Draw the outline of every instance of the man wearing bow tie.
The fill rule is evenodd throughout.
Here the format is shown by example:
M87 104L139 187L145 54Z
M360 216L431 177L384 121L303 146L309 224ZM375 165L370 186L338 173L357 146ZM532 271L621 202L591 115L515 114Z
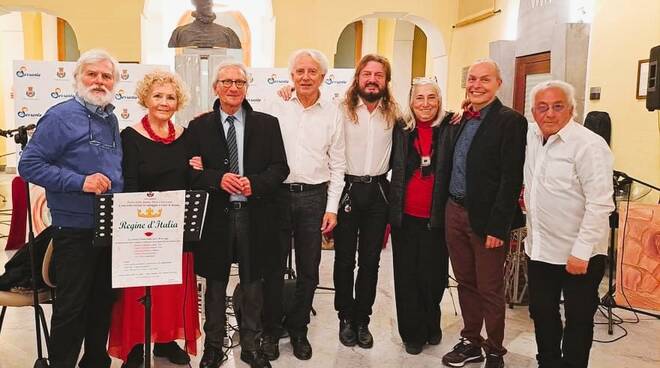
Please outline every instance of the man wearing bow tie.
M459 343L443 357L443 365L461 368L465 363L483 361L482 347L486 354L486 368L499 368L504 366L503 357L507 350L502 345L504 334L505 306L503 268L506 254L505 242L508 238L514 216L518 208L517 200L521 189L527 126L526 118L502 104L496 95L502 83L498 66L493 60L480 60L473 63L468 72L466 87L470 106L463 116L460 132L456 141L448 145L444 156L448 161L445 186L446 204L445 215L447 244L454 273L458 282L459 299L463 316L464 325ZM481 329L485 322L487 333L486 340L481 335Z

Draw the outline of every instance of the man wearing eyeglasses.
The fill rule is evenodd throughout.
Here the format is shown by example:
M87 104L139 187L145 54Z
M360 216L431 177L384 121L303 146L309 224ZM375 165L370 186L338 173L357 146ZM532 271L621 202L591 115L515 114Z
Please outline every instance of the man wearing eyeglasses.
M525 247L528 258L528 274L531 318L534 322L538 353L536 357L540 367L587 367L593 335L593 318L599 303L598 288L604 274L607 250L608 218L613 208L613 156L604 139L575 121L574 87L562 81L549 81L538 84L531 91L532 111L536 124L531 124L528 132L524 176L528 234ZM560 312L560 299L563 294L565 322L563 327Z
M52 219L54 252L52 265L56 273L57 297L53 304L49 358L52 368L72 368L76 365L83 340L85 345L80 367L110 367L110 360L106 350L112 300L110 277L110 247L98 248L92 246L94 231L94 195L109 192L122 192L123 182L121 167L122 152L117 118L113 111L114 86L119 76L119 65L113 57L103 50L91 50L81 55L74 69L75 97L50 108L38 122L36 130L21 157L18 167L21 176L27 181L44 187Z
M282 182L289 173L278 120L270 115L254 111L245 99L248 85L245 65L231 61L225 61L218 66L213 83L213 89L218 97L211 112L202 115L190 122L188 130L192 156L202 156L203 171L191 169L192 187L209 191L210 195L202 238L195 248L195 267L197 274L206 278L205 307L205 332L204 351L199 368L218 368L223 361L223 342L225 335L225 298L231 264L238 261L241 297L233 306L240 312L241 359L253 368L271 367L261 348L263 292L262 287L262 267L278 231L275 220L278 215L274 198Z
M344 183L345 160L343 128L338 108L327 96L321 96L320 87L326 74L328 62L325 56L317 50L303 49L294 52L290 59L289 68L295 91L290 101L281 101L278 97L270 107L269 112L278 117L282 131L287 159L291 172L280 189L278 200L279 244L273 247L273 256L264 277L265 286L264 335L263 343L264 351L271 361L279 357L278 343L284 327L288 331L294 354L298 359L307 360L312 357L312 347L306 336L314 295L319 279L322 234L329 234L337 223L337 210ZM297 276L295 293L290 310L286 314L283 327L282 320L284 314L282 299L284 265L293 234Z
M478 60L470 66L466 83L466 91L470 106L464 113L460 130L454 143L446 145L447 149L443 156L450 161L444 174L445 182L443 186L446 200L445 216L447 245L454 274L458 282L458 291L464 325L460 340L451 351L443 356L443 364L452 367L461 367L467 363L483 361L482 348L486 351L486 368L503 368L506 350L503 346L505 318L504 265L507 250L505 244L509 236L514 216L519 210L517 202L521 188L527 123L522 115L503 105L496 95L502 82L498 65L493 60ZM482 337L481 332L485 323L487 338Z

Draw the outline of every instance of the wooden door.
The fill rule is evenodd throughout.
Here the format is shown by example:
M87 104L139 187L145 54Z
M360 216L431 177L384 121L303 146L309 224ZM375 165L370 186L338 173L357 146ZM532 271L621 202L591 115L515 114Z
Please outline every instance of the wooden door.
M529 122L533 121L531 114L531 103L529 94L535 85L543 81L551 80L550 67L550 51L537 54L529 55L516 58L516 63L514 91L513 109L526 116Z

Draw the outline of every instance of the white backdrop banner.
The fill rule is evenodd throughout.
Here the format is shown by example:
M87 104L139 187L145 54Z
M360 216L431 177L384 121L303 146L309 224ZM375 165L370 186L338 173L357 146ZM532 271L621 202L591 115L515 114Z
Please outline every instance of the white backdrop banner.
M292 85L290 78L290 74L287 68L248 68L249 73L248 77L250 85L248 89L247 98L254 110L260 111L267 101L277 97L275 92L285 85ZM332 100L337 102L343 99L345 92L349 87L353 77L354 69L329 69L321 88L322 95L329 96Z
M74 93L74 84L73 71L75 66L75 62L41 61L27 61L14 61L14 98L15 116L14 127L36 123L50 107L73 97ZM168 69L167 66L132 64L120 64L120 78L116 85L114 104L116 108L115 113L118 117L120 129L133 124L141 119L145 111L137 102L135 91L136 83L147 73L155 69ZM288 68L249 68L249 86L247 98L255 110L259 111L267 100L277 98L276 91L286 84L292 85ZM321 89L323 95L329 97L334 101L341 101L352 80L354 69L329 69Z
M15 114L14 127L36 123L51 106L74 97L74 81L73 74L75 62L47 61L23 61L14 61L13 65L14 75L14 100ZM116 108L115 113L118 117L120 129L133 124L141 119L145 110L137 103L137 97L135 93L136 82L143 78L145 74L155 69L170 69L166 66L120 63L120 77L116 84L114 104Z

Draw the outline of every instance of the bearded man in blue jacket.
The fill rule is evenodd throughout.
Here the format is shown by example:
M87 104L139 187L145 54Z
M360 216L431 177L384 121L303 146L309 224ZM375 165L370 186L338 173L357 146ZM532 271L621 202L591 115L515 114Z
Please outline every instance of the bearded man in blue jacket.
M76 97L49 108L39 121L35 132L22 155L18 167L20 175L27 181L45 188L53 226L53 264L57 286L57 298L54 303L51 324L50 363L53 368L75 368L83 340L85 344L84 354L79 364L81 368L109 368L111 362L106 350L112 302L110 278L110 248L93 247L94 227L94 199L96 194L123 191L123 181L121 168L122 152L118 123L112 103L115 83L118 78L118 62L104 50L90 50L82 55L77 62L74 73Z

